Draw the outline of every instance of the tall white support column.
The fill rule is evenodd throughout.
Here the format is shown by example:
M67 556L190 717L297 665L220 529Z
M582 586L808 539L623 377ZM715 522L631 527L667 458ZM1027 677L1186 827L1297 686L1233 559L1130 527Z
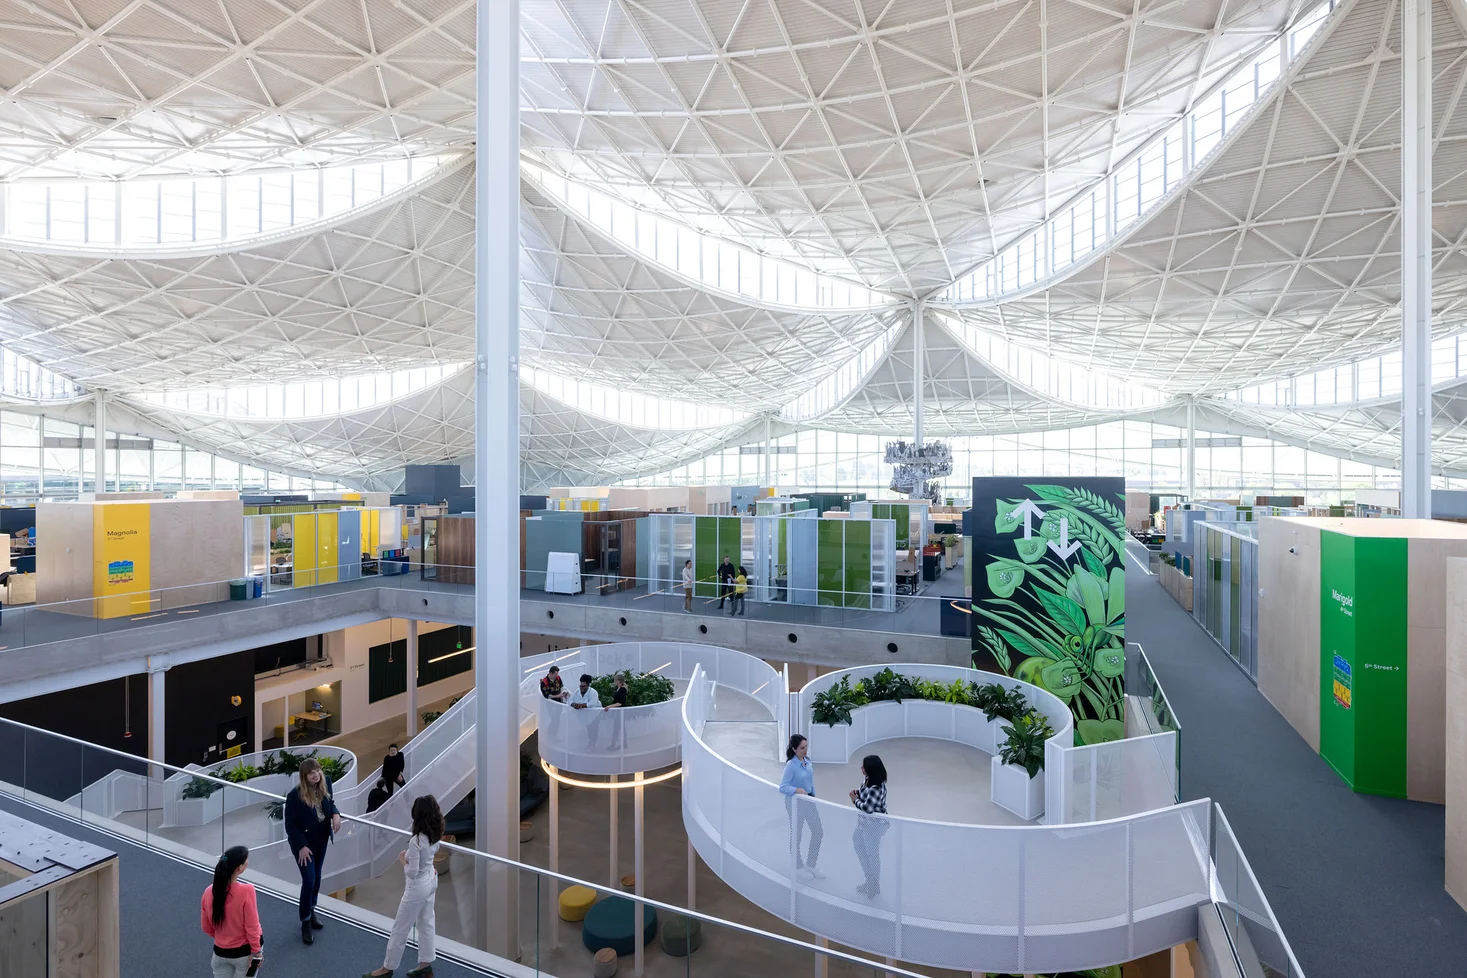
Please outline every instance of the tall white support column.
M94 488L96 492L105 492L107 487L106 420L106 399L104 391L97 391L94 396L94 473L95 477Z
M644 772L636 772L636 786L634 790L634 871L635 876L634 891L636 897L644 896L644 786L642 782L644 778ZM644 970L644 946L640 936L642 915L644 911L644 904L639 900L634 903L633 932L638 937L634 941L635 952L634 961L634 974L640 978Z
M519 623L518 578L504 569L518 566L519 424L519 63L520 0L481 0L477 5L476 72L476 132L475 325L476 344L475 437L476 584L475 599L475 735L477 843L487 853L514 860L519 857L518 752ZM500 864L476 860L475 893L479 944L491 953L513 960L519 957L519 891L517 874Z
M764 428L764 449L763 486L767 488L772 486L772 414L766 414Z
M912 300L913 360L913 383L914 443L919 449L923 444L923 427L925 372L925 300Z
M553 873L559 873L559 805L558 798L562 788L560 782L552 778L549 784L549 857L548 868ZM547 878L544 883L545 896L544 919L550 922L550 928L552 935L552 946L559 947L559 928L553 923L557 919L560 884L556 879Z
M696 909L696 896L697 854L690 839L687 844L687 905L689 909Z
M1196 500L1196 402L1195 397L1189 397L1187 401L1186 416L1186 438L1184 483L1188 501Z
M817 953L815 957L815 966L814 970L815 978L828 978L828 955ZM820 948L829 948L829 942L827 938L818 935L814 935L813 943Z
M406 658L405 667L407 678L407 697L406 722L407 740L415 737L418 729L419 707L417 674L419 639L418 621L414 618L407 621L406 636Z
M1402 409L1401 512L1406 518L1430 518L1432 396L1431 391L1431 254L1432 150L1432 0L1403 0L1402 193Z
M149 760L166 764L166 672L169 664L165 660L149 656L148 663L149 744L148 751ZM168 776L165 768L152 768L152 776L160 781Z
M614 787L619 780L618 775L612 775L609 780L613 786L608 792L610 801L609 818L610 845L609 850L609 884L614 890L620 887L619 859L619 790Z

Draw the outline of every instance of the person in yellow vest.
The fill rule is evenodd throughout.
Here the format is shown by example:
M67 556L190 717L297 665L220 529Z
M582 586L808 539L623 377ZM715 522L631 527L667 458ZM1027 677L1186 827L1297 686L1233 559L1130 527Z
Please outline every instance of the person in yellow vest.
M745 614L745 606L747 590L747 573L745 567L740 564L735 575L730 614L731 618L736 614L741 615Z

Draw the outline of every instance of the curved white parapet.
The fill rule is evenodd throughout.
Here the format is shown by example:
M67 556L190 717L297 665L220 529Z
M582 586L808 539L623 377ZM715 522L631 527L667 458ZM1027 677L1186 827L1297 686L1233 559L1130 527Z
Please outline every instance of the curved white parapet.
M774 783L747 772L710 749L701 732L712 708L712 684L700 675L691 679L683 714L683 812L686 831L697 852L724 881L756 905L801 928L871 954L932 967L1005 973L1054 972L1103 967L1162 950L1196 937L1196 908L1210 900L1208 849L1211 809L1207 799L1105 822L1057 826L992 826L938 822L899 816L862 816L848 804L809 798L785 799ZM798 874L790 827L793 813L819 822L824 836L816 879ZM856 850L858 844L879 857L880 893L872 900L856 890L864 878Z
M928 700L880 701L852 710L852 723L829 726L809 720L815 696L849 677L852 684L890 667L883 665L871 665L832 672L819 677L800 689L798 713L803 732L809 739L809 758L816 763L844 763L864 745L880 740L902 737L941 739L967 745L989 754L995 754L1004 721L987 721L982 711L970 706ZM1073 717L1067 706L1052 693L1016 679L970 668L935 665L903 664L899 670L904 676L946 683L961 682L996 683L1010 689L1022 689L1028 701L1044 715L1055 732L1049 742L1068 746L1073 740Z
M233 811L261 804L258 796L247 792L229 792L220 787L205 798L184 798L183 794L194 773L223 777L227 771L242 764L259 767L267 756L282 753L338 758L347 765L347 772L336 785L337 791L354 792L360 767L354 754L346 749L325 746L308 748L281 748L243 755L206 767L190 766L189 773L174 774L163 783L163 827L201 826L216 820ZM265 792L284 795L293 787L297 779L295 775L270 773L240 783Z
M660 769L680 763L682 753L682 695L654 705L603 710L576 710L567 705L541 697L537 689L543 669L525 676L520 696L537 701L540 757L561 771L592 775L627 775ZM701 644L651 642L602 644L556 654L567 690L574 690L579 674L610 675L618 671L636 674L652 671L681 685L699 668L711 681L749 695L769 708L772 720L778 717L785 697L784 676L760 659L734 650Z

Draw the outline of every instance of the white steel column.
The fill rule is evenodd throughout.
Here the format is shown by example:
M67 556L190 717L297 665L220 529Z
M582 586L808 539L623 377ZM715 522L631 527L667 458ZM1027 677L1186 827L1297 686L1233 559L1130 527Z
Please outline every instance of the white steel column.
M558 780L551 778L549 782L549 859L548 867L551 873L559 873L559 805L558 798L563 786ZM560 888L559 881L547 877L543 884L546 890L545 906L543 911L546 915L545 920L553 922L556 918ZM551 926L553 946L559 947L559 928Z
M614 889L620 888L619 859L619 826L618 822L619 810L619 790L615 786L619 780L618 775L611 775L609 779L612 787L607 791L610 799L609 818L610 846L609 851L609 864L610 886Z
M416 736L418 726L419 708L417 675L419 639L418 621L414 618L407 621L405 662L407 695L406 723L407 739L410 740Z
M637 772L635 777L636 785L634 789L634 892L637 897L644 896L644 788L643 781L645 772ZM644 970L644 945L641 938L642 930L641 923L645 905L638 900L634 905L633 927L635 952L634 961L634 974L640 978Z
M913 383L914 443L919 449L923 444L923 426L925 371L925 347L924 336L925 302L919 299L912 302L913 360Z
M772 461L771 454L773 450L771 433L772 427L772 414L766 414L764 428L764 467L763 486L767 488L772 486Z
M517 575L505 571L518 565L519 422L518 385L519 318L519 0L480 0L477 6L476 81L476 126L475 329L476 339L475 446L476 578L475 603L475 710L476 815L478 846L487 853L517 861L519 853L518 755L519 611ZM479 944L491 953L511 960L519 958L519 891L517 874L500 864L476 860L475 892Z
M149 741L148 754L149 760L166 764L165 752L166 748L166 678L167 662L156 657L149 657L148 662ZM152 768L152 776L160 780L167 778L168 772L163 768Z
M1403 0L1403 62L1402 235L1402 409L1401 512L1406 518L1430 518L1432 396L1431 391L1431 299L1432 103L1431 14L1432 0Z
M696 892L697 854L690 839L687 844L687 904L689 909L696 909Z
M94 398L94 491L105 492L107 484L106 427L106 400L104 391L96 391Z
M1188 501L1194 501L1196 496L1196 400L1194 396L1188 398L1186 410L1186 438L1184 483Z

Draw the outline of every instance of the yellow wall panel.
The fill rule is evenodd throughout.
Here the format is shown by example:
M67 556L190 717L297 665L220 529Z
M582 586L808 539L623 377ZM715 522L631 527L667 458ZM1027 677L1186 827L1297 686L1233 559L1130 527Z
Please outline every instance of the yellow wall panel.
M318 562L316 513L296 514L292 517L293 551L293 586L298 587L310 586L316 583L316 569Z
M93 516L93 592L97 599L97 617L112 618L151 611L150 523L151 507L146 503L133 504L108 504L95 506Z
M339 580L339 567L340 563L338 525L339 521L337 512L322 512L317 514L317 526L316 530L318 551L317 566L317 583L333 583Z

